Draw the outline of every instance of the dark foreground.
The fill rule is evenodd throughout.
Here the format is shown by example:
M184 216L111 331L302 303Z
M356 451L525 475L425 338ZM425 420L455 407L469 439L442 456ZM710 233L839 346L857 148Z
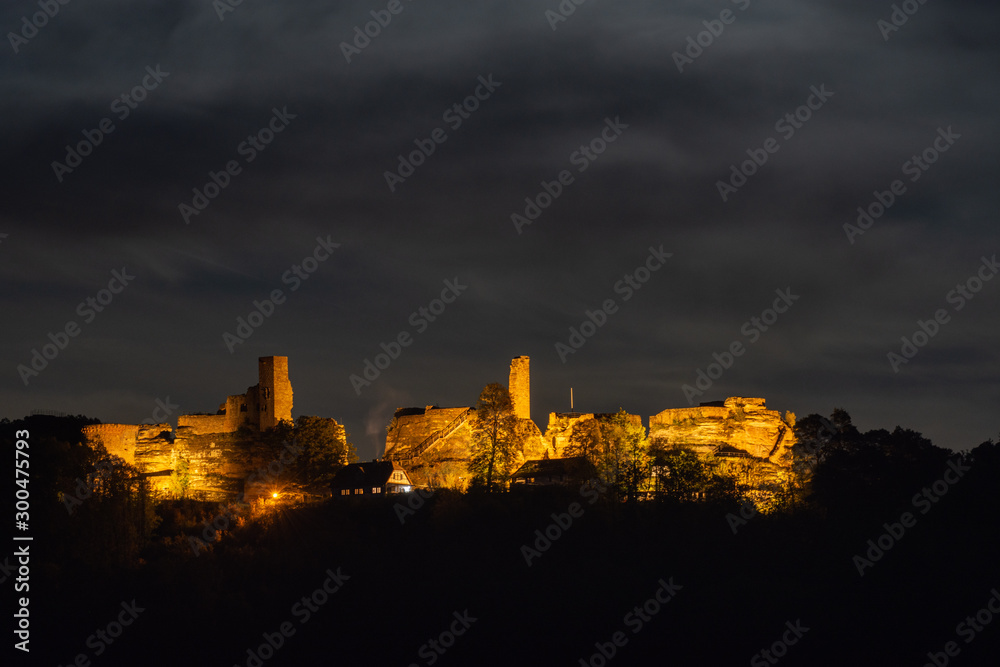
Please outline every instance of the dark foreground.
M838 471L817 470L816 481L839 481L818 488L808 504L785 513L734 521L741 509L733 502L609 502L607 496L574 488L486 496L438 492L401 520L397 496L279 509L264 520L233 528L195 557L187 539L218 506L187 501L159 505L161 521L129 567L106 560L125 539L123 524L100 522L96 499L70 517L53 498L45 506L45 470L33 482L37 535L31 547L31 654L12 651L17 664L80 665L517 665L994 665L1000 652L1000 445L985 443L963 457L932 451L884 466L878 459ZM14 598L15 575L4 571L7 600Z
M1000 582L996 500L986 513L958 485L861 576L852 559L904 511L865 518L753 517L733 535L724 508L649 506L633 508L580 505L584 511L529 567L520 549L580 497L548 493L534 497L467 498L438 494L401 525L389 499L351 505L333 503L283 512L268 531L238 532L197 558L163 551L139 569L96 581L68 567L37 572L42 601L36 608L32 658L67 665L81 652L97 664L297 665L330 664L389 665L561 665L604 664L593 656L602 646L613 664L773 664L757 653L773 646L783 665L922 665L951 640L961 652L949 660L960 665L990 665L1000 642L1000 617L977 632L969 624L960 635L955 627L985 606ZM87 638L123 614L122 601L142 609L111 645ZM267 635L278 646L269 659L258 662L247 651L268 656Z

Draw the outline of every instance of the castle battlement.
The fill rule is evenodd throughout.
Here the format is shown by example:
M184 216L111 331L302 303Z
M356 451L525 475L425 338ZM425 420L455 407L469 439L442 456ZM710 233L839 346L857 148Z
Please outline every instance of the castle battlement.
M118 456L131 465L135 465L135 452L140 426L124 424L95 424L82 427L83 435L91 445L102 444L109 454Z
M233 494L248 471L243 470L235 436L239 428L245 426L258 432L271 428L282 421L292 421L293 393L288 376L288 357L260 357L258 361L258 384L248 388L246 393L228 396L215 414L187 414L178 416L177 432L173 432L170 425L97 424L84 427L83 434L90 445L103 444L109 453L120 457L144 473L166 473L176 471L179 460L188 463L189 492L210 499L222 500ZM164 491L169 489L170 481L166 475L152 477L157 488Z

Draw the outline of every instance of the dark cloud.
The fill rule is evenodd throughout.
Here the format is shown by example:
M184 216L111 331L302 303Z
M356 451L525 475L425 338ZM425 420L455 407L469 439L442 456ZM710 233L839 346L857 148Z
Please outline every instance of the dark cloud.
M804 414L846 407L863 428L909 426L947 446L964 448L996 434L998 282L989 282L958 312L946 296L1000 249L996 226L997 8L982 2L928 2L885 42L876 23L893 9L861 2L704 3L586 2L553 32L543 12L558 3L410 2L348 65L340 46L384 4L246 1L220 20L210 2L70 3L4 62L0 177L7 186L0 221L5 378L0 383L3 412L12 418L38 408L84 413L109 421L142 421L166 395L188 412L212 410L223 397L255 382L256 356L288 354L298 414L325 414L345 421L365 457L379 452L382 423L397 405L471 404L485 383L505 380L509 358L532 355L533 413L543 426L547 411L566 409L571 385L581 410L629 409L645 416L687 403L681 388L734 341L747 339L740 329L788 287L801 298L703 396L760 395L776 408ZM347 379L402 331L414 332L409 317L455 279L469 286L360 397ZM15 369L71 319L83 332L26 388ZM289 299L232 355L221 337L275 288ZM886 356L940 307L952 318L912 361L894 373ZM564 365L554 347L608 297L620 308ZM771 136L781 148L724 203L715 184ZM906 192L852 245L843 228L898 178ZM672 56L726 8L737 17L681 74ZM106 285L113 268L133 271L137 279L88 324L76 306ZM510 219L565 169L574 181L519 235ZM342 246L294 293L281 276L328 236ZM116 128L59 183L51 166L108 117ZM384 175L439 127L448 137L391 193ZM627 303L614 286L660 245L673 255ZM233 159L242 170L186 225L178 209ZM948 128L961 135L914 183L902 169ZM250 163L239 146L271 121L275 108L296 116ZM455 128L442 115L491 75L502 84ZM572 154L599 136L608 118L629 126L581 173ZM834 92L790 138L774 124L807 102L815 85ZM111 103L141 83L149 66L170 74L122 119ZM14 32L37 5L18 1L0 9L0 24Z

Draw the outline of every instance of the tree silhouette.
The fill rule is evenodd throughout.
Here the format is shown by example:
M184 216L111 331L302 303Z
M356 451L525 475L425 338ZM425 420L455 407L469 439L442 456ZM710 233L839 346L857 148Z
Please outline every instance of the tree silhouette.
M497 383L491 383L484 388L477 402L475 414L470 423L473 437L469 467L473 485L491 491L503 489L512 473L523 444L524 434L519 420L514 413L511 398L507 388Z
M599 416L575 424L564 452L565 456L583 456L594 465L604 483L612 487L615 496L619 496L632 502L648 490L652 468L645 428L639 423L634 422L631 415L621 408L618 412L609 416Z

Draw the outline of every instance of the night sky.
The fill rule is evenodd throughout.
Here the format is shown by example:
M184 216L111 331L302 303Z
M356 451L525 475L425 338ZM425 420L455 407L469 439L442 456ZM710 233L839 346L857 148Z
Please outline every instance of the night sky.
M0 9L6 52L0 59L3 199L0 220L3 331L0 415L14 419L35 410L85 414L108 422L141 423L168 399L174 414L214 412L221 400L256 383L258 356L288 355L297 415L315 414L343 421L363 460L381 453L386 424L397 406L472 405L485 383L506 381L511 357L531 356L532 416L544 430L548 412L568 410L571 386L580 411L628 410L647 418L661 410L736 395L765 397L771 408L803 415L844 407L861 429L909 427L952 449L969 448L998 434L1000 303L997 164L999 7L994 3L933 0L894 17L890 1L584 2L579 6L549 2L272 2L71 2L27 29L37 3L15 0ZM409 342L367 387L350 380L400 335ZM236 325L278 289L280 302L244 342ZM36 375L26 372L51 335L63 345ZM710 370L717 376L701 396L683 391ZM724 370L709 365L733 347L743 352ZM859 206L874 216L858 228Z

